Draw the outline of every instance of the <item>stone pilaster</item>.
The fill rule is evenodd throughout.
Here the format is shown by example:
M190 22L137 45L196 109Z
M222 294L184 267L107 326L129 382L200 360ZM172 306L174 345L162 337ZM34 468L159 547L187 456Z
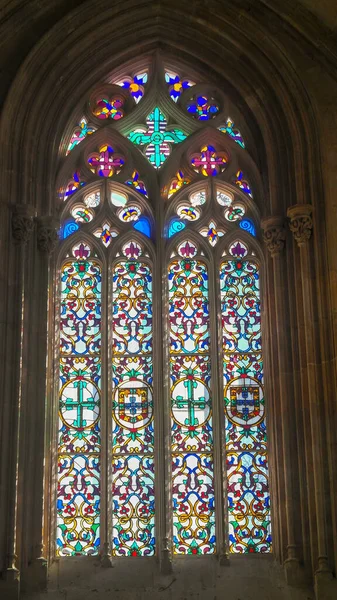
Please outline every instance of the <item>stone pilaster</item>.
M324 400L321 382L321 372L320 363L321 359L318 318L315 298L316 294L315 266L312 246L309 242L312 234L313 225L311 205L298 204L288 208L289 227L300 250L300 277L302 288L305 349L308 399L307 397L307 406L310 416L310 429L307 433L311 438L312 468L313 466L312 479L313 489L311 490L315 503L315 524L317 535L317 546L316 550L317 562L317 568L315 574L315 590L316 600L330 600L337 596L337 585L329 564L327 546L326 499L327 495L326 484L324 477L324 457L326 453L324 434Z
M20 538L21 568L21 589L26 592L41 591L46 588L48 571L42 524L44 512L50 509L51 498L42 493L44 489L44 471L46 444L45 434L46 428L46 357L48 353L47 340L53 338L52 330L49 338L48 305L48 287L53 281L49 278L50 256L56 246L58 239L57 235L58 223L52 216L36 217L36 236L37 244L29 249L29 263L26 267L25 286L26 305L24 315L23 340L23 362L29 366L22 381L21 411L23 416L20 431L20 466L21 478L19 482L21 496L25 498L25 503L20 504L18 518ZM49 406L51 398L47 398Z
M271 276L273 280L274 294L275 323L273 323L273 336L277 338L277 358L275 362L276 373L272 375L274 383L273 389L274 400L273 404L278 420L274 429L274 435L278 438L274 442L275 461L279 472L279 493L283 494L285 506L285 512L279 511L279 518L285 520L286 557L284 561L285 576L288 584L294 586L303 584L303 572L300 566L297 550L295 518L299 500L293 481L292 473L296 467L292 457L296 451L296 435L292 413L294 393L291 353L290 323L289 318L288 278L286 257L284 252L286 236L283 216L270 216L262 220L263 238L272 259ZM277 504L282 505L282 500L279 496Z
M304 246L311 237L313 224L312 217L312 206L308 204L299 204L288 208L287 215L289 219L289 226L290 230L293 234L294 238L296 242L299 247Z
M8 415L7 431L2 433L11 441L8 445L9 451L7 474L8 485L7 510L4 506L4 519L6 523L7 555L7 565L3 573L0 590L8 600L17 599L20 592L20 572L17 566L17 510L19 447L18 441L21 414L20 407L20 400L22 381L22 321L24 309L22 305L24 285L26 248L34 230L34 223L35 209L29 204L17 204L13 206L11 217L11 227L14 244L11 248L9 257L8 308L7 321L9 325L5 333L6 345L6 357L9 361L9 366L3 365L6 372L4 395L4 413Z

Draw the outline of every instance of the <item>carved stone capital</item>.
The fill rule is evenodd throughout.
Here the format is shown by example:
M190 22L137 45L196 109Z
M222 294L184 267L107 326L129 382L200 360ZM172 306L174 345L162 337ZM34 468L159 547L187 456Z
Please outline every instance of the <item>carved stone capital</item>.
M272 258L278 255L283 251L285 243L285 239L286 235L284 225L284 221L283 217L277 216L271 216L263 219L261 224L263 231L263 239Z
M58 236L59 222L54 217L50 216L46 216L44 217L40 217L37 222L37 241L39 250L48 254L52 253L55 249L59 240Z
M289 227L293 235L295 240L299 247L305 245L311 236L313 224L312 217L312 206L308 204L298 204L288 208L287 215L289 219Z
M33 206L26 204L17 204L14 208L12 216L12 234L14 239L16 243L21 244L26 244L29 240L32 234L34 227L34 223L35 209Z

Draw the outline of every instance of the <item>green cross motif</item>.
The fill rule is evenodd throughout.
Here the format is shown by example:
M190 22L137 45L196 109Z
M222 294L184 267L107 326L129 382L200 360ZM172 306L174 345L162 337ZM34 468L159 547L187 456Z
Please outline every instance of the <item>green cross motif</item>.
M161 167L171 152L170 145L184 141L187 137L184 132L176 128L167 131L167 121L165 115L160 111L159 107L155 107L151 113L147 116L146 121L148 128L147 132L139 129L131 132L128 137L135 145L145 146L145 154L151 164L157 169Z
M73 400L72 398L66 398L64 405L66 411L70 410L74 408L77 410L77 418L73 422L72 426L76 428L82 429L87 426L87 421L83 417L83 410L88 409L93 411L97 405L97 403L92 396L86 400L84 400L83 391L87 386L88 382L82 379L73 382L73 386L77 389L77 400Z
M185 421L185 425L194 427L198 425L199 423L198 419L195 416L195 408L205 409L206 405L206 401L204 396L197 398L194 397L194 389L198 387L198 382L190 376L184 381L184 387L187 388L187 398L180 396L176 396L176 404L177 408L182 408L187 407L188 413L188 417Z

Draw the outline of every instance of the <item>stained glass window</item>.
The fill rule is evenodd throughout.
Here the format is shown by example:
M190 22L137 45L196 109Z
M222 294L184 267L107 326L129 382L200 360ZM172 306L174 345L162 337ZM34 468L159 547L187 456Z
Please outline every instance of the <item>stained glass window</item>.
M100 431L101 356L101 268L96 259L92 258L89 246L82 243L73 249L73 257L64 263L61 272L60 349L59 372L60 381L59 388L58 478L57 509L57 555L62 556L92 554L97 554L100 546L100 454L101 450Z
M229 551L235 553L265 553L271 551L270 500L269 488L264 391L263 382L263 363L261 351L261 334L259 268L256 262L247 258L247 248L242 242L236 241L230 248L231 258L221 263L220 272L221 306L223 335L222 339L224 360L223 372L224 378L224 404L226 439L225 444L227 467L227 480Z
M187 71L174 71L158 56L152 66L150 57L130 71L117 69L88 101L76 128L68 128L57 184L60 212L60 277L58 330L60 337L58 405L59 415L57 485L57 556L99 554L121 557L155 557L168 542L156 538L156 532L165 532L173 555L211 555L217 553L264 553L272 551L261 336L258 250L260 242L259 211L252 194L250 176L254 179L254 194L258 197L259 181L256 172L238 170L244 151L238 106L235 111L235 122L223 111L232 105L225 91L192 80ZM153 333L163 347L164 360L154 351ZM152 285L153 263L163 276ZM169 474L157 472L169 456ZM164 424L170 427L170 440L163 436ZM155 492L161 509L155 512ZM99 512L102 489L102 526ZM219 315L213 315L220 298ZM154 317L153 307L162 311Z
M113 553L118 556L152 556L155 551L155 534L154 511L155 507L154 484L154 436L153 405L152 286L152 268L142 257L142 248L135 242L131 242L123 248L124 257L113 268L112 316L112 372L113 390L112 413L112 453Z
M173 523L173 551L177 554L211 554L215 552L215 516L214 507L212 409L210 385L211 374L210 359L209 303L208 272L207 266L196 257L197 247L191 242L187 241L178 248L179 256L170 263L168 271L169 292L170 365L171 387L171 428Z

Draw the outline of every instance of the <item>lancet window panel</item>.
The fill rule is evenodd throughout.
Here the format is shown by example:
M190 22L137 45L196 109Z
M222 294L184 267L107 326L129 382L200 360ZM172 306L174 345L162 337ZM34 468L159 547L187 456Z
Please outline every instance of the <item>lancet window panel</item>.
M139 244L131 243L123 249L128 258L124 258L113 264L112 275L112 387L113 391L112 410L112 512L113 529L112 550L115 556L152 556L155 552L155 500L154 429L153 372L153 321L152 298L152 266L145 260L140 258L141 250Z
M248 257L248 245L238 240L229 247L230 256L221 262L219 271L220 283L222 334L226 469L227 476L228 526L229 552L234 553L267 553L271 551L271 523L267 444L263 372L263 363L261 329L260 268L255 257Z
M57 555L64 556L78 554L96 554L100 546L100 505L101 483L100 475L101 453L101 347L101 332L102 268L100 262L91 255L90 247L83 242L73 248L73 256L64 262L61 268L60 316L59 387L59 420L57 477L58 481L57 498Z
M178 256L171 261L168 268L170 384L171 408L171 454L173 513L173 553L178 554L211 554L215 552L215 531L213 443L210 349L209 288L209 276L207 264L197 256L197 246L188 240L178 246Z

